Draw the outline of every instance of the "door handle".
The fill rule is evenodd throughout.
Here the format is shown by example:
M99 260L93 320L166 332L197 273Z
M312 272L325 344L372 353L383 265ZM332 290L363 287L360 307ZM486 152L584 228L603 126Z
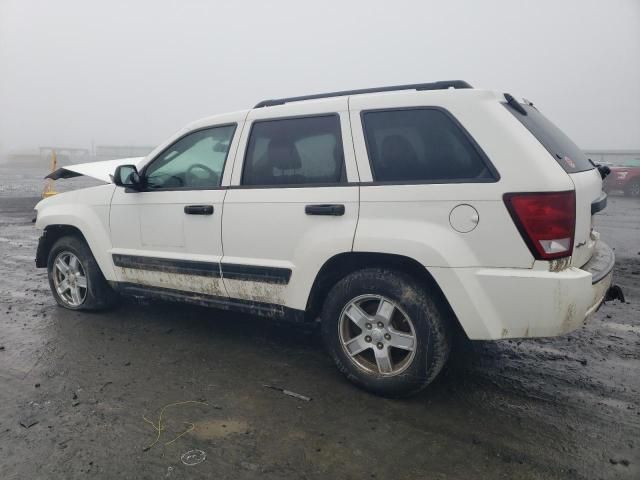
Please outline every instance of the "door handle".
M189 205L184 207L184 213L192 215L211 215L214 213L214 209L213 205Z
M344 215L345 211L345 206L342 204L324 204L320 205L305 205L305 213L308 215L321 215L336 216L340 216Z

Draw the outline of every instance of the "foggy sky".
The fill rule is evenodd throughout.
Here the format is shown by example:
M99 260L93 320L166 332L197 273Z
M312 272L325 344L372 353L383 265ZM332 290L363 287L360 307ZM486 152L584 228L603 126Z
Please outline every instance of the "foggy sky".
M584 148L640 149L640 0L430 1L268 1L74 0L0 0L0 154L45 145L88 147L92 144L156 145L185 124L200 117L251 107L261 99L346 89L461 78L475 86L527 97Z

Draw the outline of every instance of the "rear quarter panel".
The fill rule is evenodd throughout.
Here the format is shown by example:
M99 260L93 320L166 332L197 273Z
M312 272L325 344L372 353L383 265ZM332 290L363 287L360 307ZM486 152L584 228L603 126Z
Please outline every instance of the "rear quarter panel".
M496 267L532 268L533 258L507 211L502 196L508 192L556 191L573 189L573 184L568 176L543 147L505 108L494 93L480 90L409 92L402 94L382 94L365 98L351 97L350 110L358 168L361 179L361 208L354 244L354 251L386 252L409 256L427 267ZM361 111L389 108L414 108L418 106L443 108L453 115L467 132L471 135L499 173L499 180L492 183L448 183L430 184L417 182L413 185L371 185L373 180L362 129ZM477 227L469 233L461 233L453 229L449 221L450 210L461 204L471 205L478 211L479 221Z

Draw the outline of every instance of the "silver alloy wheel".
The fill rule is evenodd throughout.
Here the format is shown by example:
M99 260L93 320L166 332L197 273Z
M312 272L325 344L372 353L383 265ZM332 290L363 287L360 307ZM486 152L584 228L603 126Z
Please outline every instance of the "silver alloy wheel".
M640 181L635 181L631 186L629 190L631 196L636 197L640 196Z
M64 251L57 255L53 264L53 281L57 294L64 303L72 307L79 307L85 300L87 292L87 279L84 268L78 258L72 252Z
M393 376L399 374L409 367L415 355L417 343L416 335L413 323L409 316L397 305L389 299L380 295L369 294L356 297L349 302L341 312L338 325L341 344L348 357L360 368L370 373L387 376Z

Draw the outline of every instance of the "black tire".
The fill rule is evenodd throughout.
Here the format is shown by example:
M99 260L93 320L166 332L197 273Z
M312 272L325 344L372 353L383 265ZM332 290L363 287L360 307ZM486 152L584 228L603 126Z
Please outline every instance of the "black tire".
M625 188L624 193L626 196L633 197L640 197L640 180L634 180Z
M379 395L390 397L400 397L414 394L426 387L435 379L445 365L450 352L452 340L452 330L449 318L450 310L444 305L437 293L430 290L427 284L416 280L411 276L401 272L382 268L370 268L357 271L345 277L332 288L326 299L321 316L324 341L339 370L352 382L363 389ZM345 326L340 320L343 312L352 301L367 295L383 296L392 301L401 313L409 317L415 336L414 352L411 360L406 362L401 372L383 375L378 367L375 372L363 368L347 352L343 344L341 330ZM375 356L376 350L372 345L371 350Z
M71 310L101 310L113 307L117 302L117 296L104 277L89 247L83 239L75 236L63 236L56 241L49 252L47 267L49 283L52 293L58 305ZM74 306L61 296L56 287L54 277L54 264L60 255L64 258L65 254L72 254L78 259L86 280L86 286L83 290L84 295L80 304Z

